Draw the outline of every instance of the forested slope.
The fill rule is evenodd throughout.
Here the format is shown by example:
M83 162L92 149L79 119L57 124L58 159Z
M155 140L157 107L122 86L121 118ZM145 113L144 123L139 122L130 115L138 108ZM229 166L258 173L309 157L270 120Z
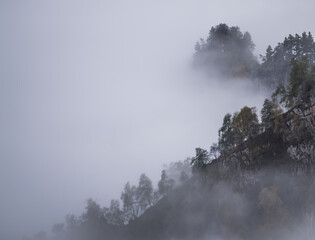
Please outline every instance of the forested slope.
M109 207L103 208L92 199L88 200L85 212L79 218L72 215L67 216L65 224L56 224L53 228L53 239L59 240L102 239L134 240L143 239L162 240L177 239L313 239L315 232L315 65L315 47L311 34L291 35L274 49L268 48L261 65L252 53L254 45L249 33L241 33L238 27L229 27L223 23L211 29L207 41L202 40L196 45L195 66L206 68L215 66L227 77L256 77L266 82L273 91L272 98L264 100L260 122L256 108L244 106L239 112L226 114L218 133L218 142L211 145L209 151L196 147L196 154L193 158L171 164L163 170L157 189L153 189L152 182L145 174L140 175L138 187L127 182L121 195L121 201L113 199ZM41 231L33 239L48 239L46 235Z

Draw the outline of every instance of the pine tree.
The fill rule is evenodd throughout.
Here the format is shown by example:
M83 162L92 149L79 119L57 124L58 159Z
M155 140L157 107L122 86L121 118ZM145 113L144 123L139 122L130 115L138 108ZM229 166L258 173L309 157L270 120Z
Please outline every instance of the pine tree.
M222 151L228 149L233 146L234 146L235 142L235 135L233 131L232 121L232 117L231 114L226 114L224 117L222 126L219 130L218 132L219 136L218 147L220 151Z

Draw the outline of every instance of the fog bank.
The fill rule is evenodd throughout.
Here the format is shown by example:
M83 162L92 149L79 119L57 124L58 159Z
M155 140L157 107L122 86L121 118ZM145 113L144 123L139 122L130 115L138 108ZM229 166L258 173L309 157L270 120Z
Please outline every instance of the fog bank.
M250 32L256 45L257 53L263 53L268 44L273 45L289 33L315 32L314 26L311 22L314 3L306 0L299 3L280 1L273 3L269 1L235 3L231 1L185 1L160 2L142 1L38 1L0 1L0 131L0 185L2 201L0 207L3 216L0 220L0 233L32 234L41 229L49 229L54 223L62 221L67 213L81 214L85 199L92 197L105 206L113 198L119 198L122 187L126 181L136 182L143 171L156 182L163 164L193 156L195 147L208 148L217 138L217 131L224 115L238 110L245 105L261 107L265 95L244 80L222 83L221 79L207 79L189 68L195 42L201 37L206 37L210 27L222 22L240 26L241 30ZM298 15L298 19L291 17Z

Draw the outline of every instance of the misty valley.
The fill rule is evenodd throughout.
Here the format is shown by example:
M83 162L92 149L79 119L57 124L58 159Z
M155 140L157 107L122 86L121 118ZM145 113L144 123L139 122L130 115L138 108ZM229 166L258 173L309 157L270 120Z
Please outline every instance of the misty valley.
M265 55L258 58L254 53L254 45L249 32L242 33L240 28L223 23L211 28L206 39L201 39L196 44L191 68L214 78L218 78L227 82L248 79L254 83L256 87L266 90L270 97L264 101L262 109L253 108L250 103L242 108L226 114L218 131L218 141L209 145L209 149L195 148L195 156L181 161L175 161L165 166L156 187L145 173L141 174L137 185L126 183L121 193L120 199L113 199L108 206L103 206L95 200L89 198L81 216L67 215L64 223L57 223L51 227L51 232L40 231L32 236L25 236L23 240L99 240L104 239L123 240L209 240L230 239L234 240L249 239L267 239L288 240L301 239L310 240L315 238L315 44L311 33L289 35L275 46L268 46Z

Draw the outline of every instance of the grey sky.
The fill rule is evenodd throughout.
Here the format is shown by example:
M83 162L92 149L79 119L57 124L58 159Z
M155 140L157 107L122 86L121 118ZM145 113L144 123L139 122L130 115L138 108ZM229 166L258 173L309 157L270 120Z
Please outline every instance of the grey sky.
M42 0L18 1L0 0L0 180L1 202L0 230L10 231L17 228L19 232L33 232L60 222L67 213L82 214L85 199L92 197L103 206L108 205L111 198L119 198L124 184L129 180L135 184L143 171L156 182L159 177L163 163L184 159L193 155L195 146L207 148L217 139L217 130L225 113L237 111L244 105L261 107L264 96L246 82L232 83L207 82L203 77L193 73L189 68L195 42L201 37L206 37L210 28L222 22L240 27L242 31L249 31L256 45L257 54L264 52L268 44L274 45L290 33L315 32L313 21L314 1L257 1L234 1L230 0L212 1L152 1L58 0L54 1Z

